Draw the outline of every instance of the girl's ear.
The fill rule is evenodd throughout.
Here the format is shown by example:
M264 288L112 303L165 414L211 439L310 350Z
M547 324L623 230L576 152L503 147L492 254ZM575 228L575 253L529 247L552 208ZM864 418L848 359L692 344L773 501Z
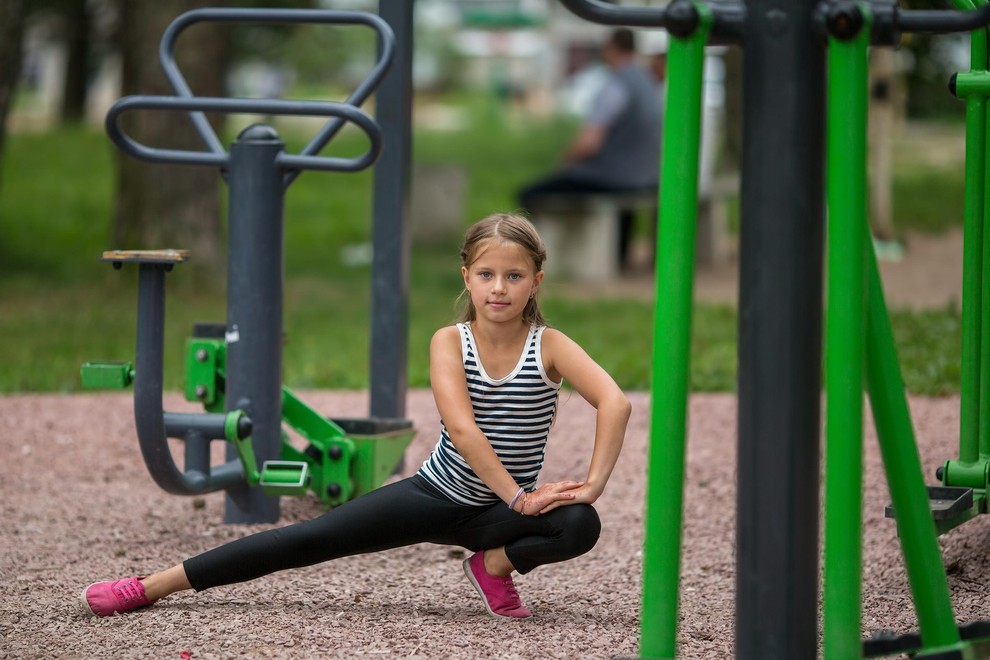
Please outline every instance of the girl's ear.
M461 272L463 280L464 280L465 288L469 290L468 281L468 270L466 266L462 266L461 268Z
M535 274L534 279L534 283L533 288L531 293L531 297L535 296L539 289L543 280L545 274L542 269Z

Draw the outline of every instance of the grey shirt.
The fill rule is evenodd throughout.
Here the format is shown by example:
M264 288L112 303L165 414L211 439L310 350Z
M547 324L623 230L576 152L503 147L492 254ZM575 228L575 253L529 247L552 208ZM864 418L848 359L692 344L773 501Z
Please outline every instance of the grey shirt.
M587 123L603 127L606 131L602 147L597 153L567 169L567 173L575 177L603 184L632 188L655 187L658 181L661 120L661 109L656 85L647 72L640 66L630 63L613 72L596 98L586 119Z

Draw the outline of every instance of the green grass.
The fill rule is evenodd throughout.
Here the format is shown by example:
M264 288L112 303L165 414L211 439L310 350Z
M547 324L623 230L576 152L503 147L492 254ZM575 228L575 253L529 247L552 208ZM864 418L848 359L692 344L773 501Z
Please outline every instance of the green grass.
M0 276L5 279L32 276L55 282L87 277L85 270L106 246L109 233L110 208L113 184L110 174L111 146L108 139L94 131L68 130L50 134L12 135L6 140L2 177L0 181Z
M940 396L959 392L960 371L961 320L956 310L950 308L943 310L934 310L914 313L896 312L891 318L906 388L911 392Z
M963 222L964 190L964 172L961 161L958 166L940 168L928 167L905 167L895 174L893 182L893 196L895 208L895 226L898 230L909 229L932 234L941 233L952 227L960 227Z
M117 273L97 258L109 245L112 194L112 147L102 132L78 129L8 137L0 187L0 392L79 391L79 365L90 359L133 359L137 275L132 267ZM344 248L370 240L371 173L333 174L306 172L292 185L286 200L285 383L300 388L367 388L370 307L370 267L348 265L339 257ZM463 225L494 210L514 208L516 187L551 167L574 127L568 122L531 122L521 127L492 121L483 126L450 132L419 131L414 139L416 163L461 165L469 176ZM636 298L578 298L555 293L551 285L545 306L548 319L584 346L627 389L649 388L652 303ZM460 285L455 237L432 247L417 247L413 255L409 307L408 379L411 387L428 387L427 345L435 328L450 322ZM959 318L952 310L893 314L893 322L909 391L941 395L959 390ZM224 320L225 283L197 281L193 270L181 266L169 275L166 338L166 388L181 388L181 349L193 322ZM731 391L735 388L737 314L732 306L699 305L695 309L691 385L695 391ZM933 230L957 222L952 211L960 194L951 177L936 180L920 171L898 176L898 195L916 192L911 225ZM364 148L361 136L343 135L335 150L355 154ZM484 116L484 107L471 107L471 115Z

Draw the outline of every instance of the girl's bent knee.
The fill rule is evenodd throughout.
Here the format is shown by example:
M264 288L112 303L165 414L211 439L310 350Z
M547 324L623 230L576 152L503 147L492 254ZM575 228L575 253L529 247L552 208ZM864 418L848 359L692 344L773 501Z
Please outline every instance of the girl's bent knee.
M573 556L577 556L588 552L595 546L600 535L601 527L600 519L596 511L590 504L576 504L562 507L557 510L563 512L565 518L561 521L565 536Z

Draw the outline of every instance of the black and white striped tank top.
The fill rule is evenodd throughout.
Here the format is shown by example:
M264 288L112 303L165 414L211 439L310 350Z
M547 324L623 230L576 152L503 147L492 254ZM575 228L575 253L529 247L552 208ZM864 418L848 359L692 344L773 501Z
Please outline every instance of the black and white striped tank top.
M469 324L457 324L461 339L462 357L476 423L488 439L502 463L519 486L529 490L534 487L543 462L547 437L554 417L560 384L551 381L544 369L541 351L542 334L546 327L531 327L522 353L514 369L500 380L489 377L477 355L476 344ZM441 419L440 439L418 473L454 501L466 505L486 505L496 502L500 499L475 473L455 448Z

